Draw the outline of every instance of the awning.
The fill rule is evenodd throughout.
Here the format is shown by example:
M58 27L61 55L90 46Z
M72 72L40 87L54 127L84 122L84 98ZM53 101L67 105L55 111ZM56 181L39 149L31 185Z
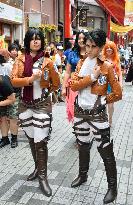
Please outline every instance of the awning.
M102 7L102 8L106 10L106 12L110 14L115 20L118 24L123 25L131 25L132 27L133 23L133 0L97 0L97 1Z
M108 12L106 13L109 13L116 21L117 22L121 25L124 25L125 9L125 0L97 0L97 1L101 6L103 8Z
M112 32L121 33L126 33L132 30L133 30L133 26L121 26L116 24L111 21L110 26L110 28Z

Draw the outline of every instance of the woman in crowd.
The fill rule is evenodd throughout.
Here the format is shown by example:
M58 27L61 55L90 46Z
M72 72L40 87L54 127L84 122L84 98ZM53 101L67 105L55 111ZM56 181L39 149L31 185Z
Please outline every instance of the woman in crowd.
M6 110L7 106L8 106L14 103L15 101L15 96L13 88L11 84L9 76L5 75L6 76L0 75L0 118L4 110ZM3 137L2 140L5 140Z
M0 115L1 119L0 126L2 137L1 141L0 142L0 148L1 148L9 144L10 144L10 142L8 136L8 130L9 124L7 120L7 118L9 114L8 115L9 107L11 106L7 106L3 108L2 107ZM10 57L10 52L9 54L8 50L4 49L0 49L0 75L3 76L10 76L11 71L12 67L12 64L11 66L9 62L8 64L8 61ZM6 92L6 89L5 90ZM5 94L6 96L6 93Z
M7 137L10 129L11 135L11 148L14 148L18 146L18 142L17 138L18 132L18 116L17 112L18 106L21 90L21 88L14 88L15 95L16 99L15 103L9 106L8 109L8 120L6 117L5 122L5 123L7 130ZM10 53L10 57L8 61L8 62L13 68L13 65L17 56L18 56L18 52L20 51L20 45L19 47L18 42L15 41L15 42L11 44L8 48L8 50Z
M111 41L107 41L107 42L104 47L103 50L103 57L108 61L114 65L114 71L116 75L121 87L122 87L122 75L120 63L119 54L117 50L116 44L115 43ZM111 127L112 124L112 118L114 111L114 103L110 103L109 105L108 103L108 109L109 119L109 123ZM109 84L108 87L108 93L111 93L111 88Z
M68 119L69 121L73 121L74 113L74 104L75 98L77 94L77 93L72 92L70 88L68 88L68 82L71 77L71 75L76 69L77 64L80 59L82 59L81 62L82 64L86 57L85 40L85 33L82 31L81 31L77 33L74 46L69 54L67 63L66 67L66 71L64 75L63 83L62 88L62 94L63 96L67 96L66 100L67 104L67 111Z
M20 113L19 117L20 123L25 133L28 138L31 150L35 164L35 169L33 173L28 176L27 180L34 180L37 176L39 181L40 187L44 195L48 196L48 197L52 195L52 191L48 183L47 176L47 168L48 152L47 143L50 136L51 128L52 113L51 92L58 89L59 83L59 78L57 73L55 72L52 61L48 58L44 57L44 36L42 32L38 29L33 28L28 30L25 36L24 43L25 50L25 54L20 56L16 61L14 65L11 77L13 86L16 87L22 87L23 91L21 95L22 100L19 111Z
M121 88L115 76L113 69L114 65L106 61L100 60L100 54L104 45L106 41L106 33L100 29L96 29L89 33L86 37L86 49L88 56L85 60L82 66L78 66L77 71L73 76L70 83L70 86L73 91L78 91L75 103L75 108L74 131L77 141L78 145L79 159L79 174L76 179L72 182L71 187L77 187L87 181L87 173L89 168L90 156L90 152L91 146L93 141L90 128L93 128L94 130L95 137L95 141L97 141L98 145L97 149L104 163L107 179L108 185L108 189L106 194L104 198L104 204L110 203L114 201L117 195L117 176L116 163L114 154L113 149L113 140L110 139L110 129L106 112L106 104L115 102L122 98L122 93ZM112 90L110 94L107 93L108 82L110 85Z

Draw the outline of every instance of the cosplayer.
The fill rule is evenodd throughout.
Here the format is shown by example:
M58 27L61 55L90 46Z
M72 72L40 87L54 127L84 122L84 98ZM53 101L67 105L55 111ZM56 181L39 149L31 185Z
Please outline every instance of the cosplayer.
M44 36L42 32L38 29L33 28L28 30L25 36L24 42L25 50L25 54L18 57L14 65L11 77L13 86L16 87L23 87L20 106L19 112L20 112L19 118L20 122L20 126L22 127L28 138L31 150L35 164L35 169L33 173L28 176L27 180L34 180L37 176L39 181L40 187L44 195L48 196L48 197L52 195L52 191L48 183L47 178L47 167L48 153L47 142L49 138L51 129L52 107L51 99L51 95L52 91L58 89L59 83L59 78L57 73L55 72L52 61L48 58L44 57L44 51L43 53L44 45Z
M122 87L122 75L120 63L119 54L117 50L116 44L115 43L111 41L107 41L103 49L103 57L108 61L114 65L114 71L117 77L121 87ZM111 127L112 124L112 118L114 110L114 103L110 103L109 105L108 103L108 109L109 119L109 123ZM112 92L111 91L111 88L109 84L108 86L108 93Z
M122 97L122 93L121 88L114 74L113 65L106 61L100 60L100 53L106 41L106 35L104 31L99 29L91 32L87 35L86 40L86 49L88 56L85 60L82 66L77 67L77 72L73 76L71 81L70 86L73 91L78 91L78 95L75 102L75 107L74 132L77 139L78 144L79 158L79 174L77 178L72 182L71 187L77 187L87 181L87 173L89 168L90 156L90 150L92 143L92 137L90 132L90 128L94 128L95 139L98 143L98 151L103 160L106 172L108 185L108 190L104 198L104 203L107 204L115 200L117 193L117 176L116 163L113 150L113 140L110 140L110 129L106 112L106 104L114 102L120 100ZM111 94L107 94L108 83L110 83L112 90Z
M75 98L77 94L75 91L75 93L69 88L68 87L68 83L71 77L71 75L74 71L75 72L77 64L80 59L83 59L79 62L83 63L83 62L86 57L85 40L85 33L82 31L81 31L76 34L76 38L75 41L74 46L70 52L68 56L66 68L66 72L65 72L63 81L62 90L62 94L65 98L66 96L66 107L68 119L69 121L73 121L74 117L74 104Z

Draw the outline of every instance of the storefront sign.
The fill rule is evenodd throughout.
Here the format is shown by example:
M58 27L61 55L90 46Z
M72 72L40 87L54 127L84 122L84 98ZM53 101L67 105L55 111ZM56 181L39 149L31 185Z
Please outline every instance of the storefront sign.
M41 25L41 13L29 13L29 27L37 27Z
M133 26L133 0L127 0L125 6L125 12L124 25L126 25Z
M22 13L22 10L16 8L0 2L0 19L8 20L16 23L22 23L22 15L23 17Z

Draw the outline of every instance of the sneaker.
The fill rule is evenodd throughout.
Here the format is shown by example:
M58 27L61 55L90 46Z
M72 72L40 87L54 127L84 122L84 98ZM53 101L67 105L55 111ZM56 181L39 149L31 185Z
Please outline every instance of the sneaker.
M16 148L18 146L18 142L17 139L13 140L15 139L11 140L11 148Z
M9 138L4 138L6 139L2 138L0 142L0 148L4 147L5 146L10 144Z

